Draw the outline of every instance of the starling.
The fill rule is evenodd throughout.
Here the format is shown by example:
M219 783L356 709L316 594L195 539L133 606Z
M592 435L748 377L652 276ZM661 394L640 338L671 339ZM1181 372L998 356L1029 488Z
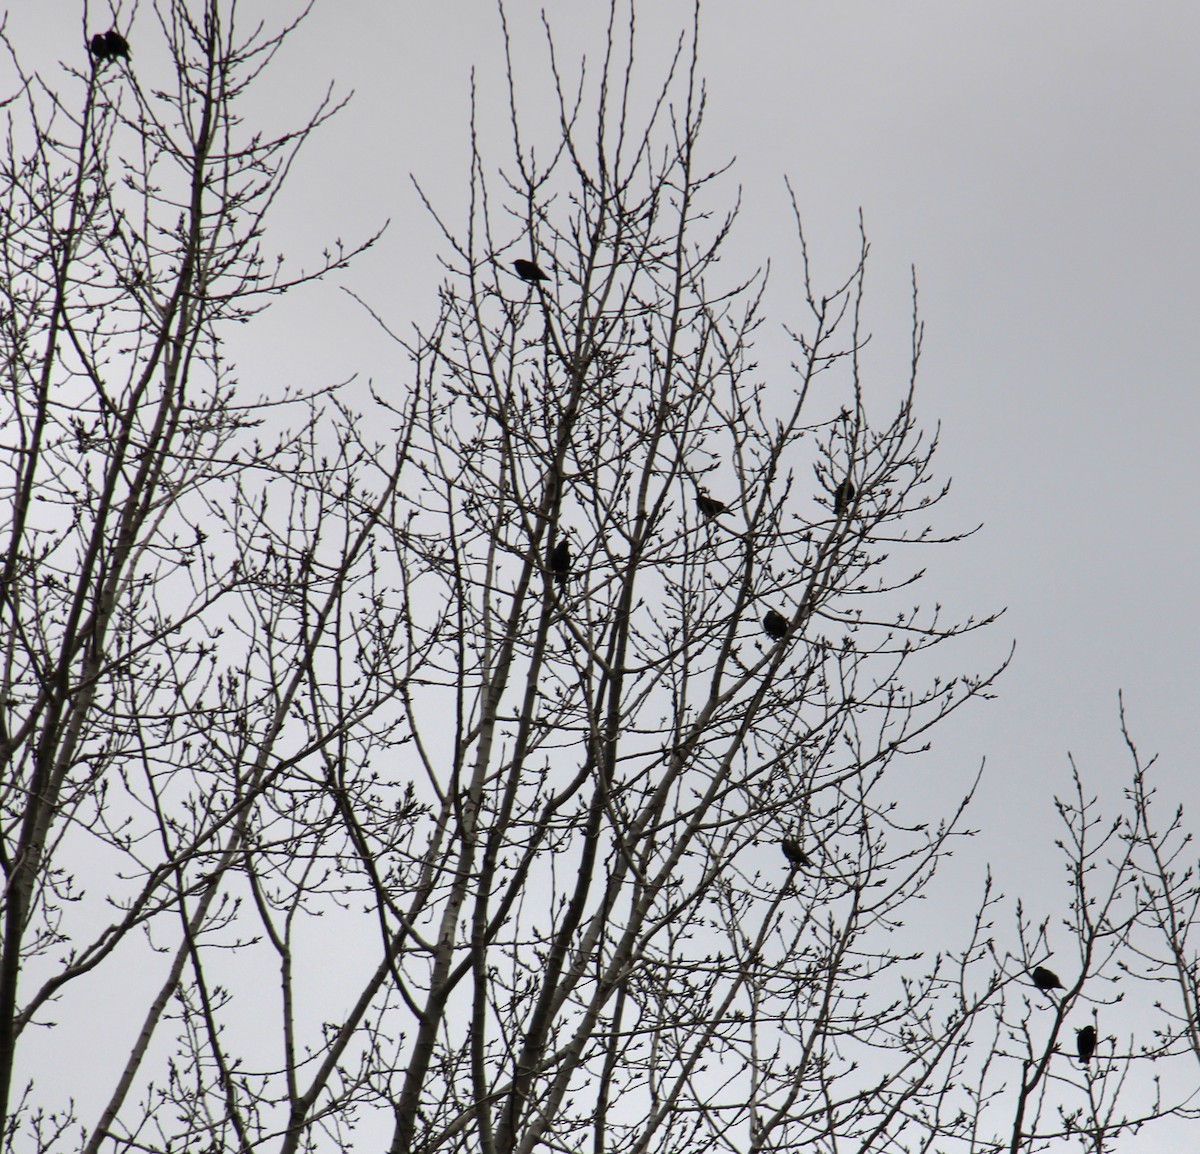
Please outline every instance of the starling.
M92 36L89 45L91 53L99 60L107 59L109 54L108 44L106 36L98 33Z
M728 508L727 504L709 495L707 489L699 489L696 496L696 503L702 515L707 518L713 518L725 512Z
M106 51L105 55L110 58L123 58L128 59L130 55L130 49L127 41L121 34L113 29L106 33L104 38Z
M846 477L838 486L835 492L834 511L836 516L840 516L848 510L856 495L856 490L850 478Z
M773 610L768 610L762 620L763 628L772 639L777 641L784 638L788 629L788 620Z
M1080 1061L1087 1065L1094 1053L1097 1039L1095 1026L1089 1025L1082 1028L1076 1028L1076 1041L1077 1051Z
M784 855L792 867L811 866L811 861L798 842L788 839L782 839L780 843Z
M548 276L542 271L536 263L531 260L518 259L513 262L513 266L518 276L523 280L531 283L550 280Z
M1064 988L1057 975L1046 967L1038 966L1031 971L1031 976L1036 987L1042 991L1047 991Z
M571 561L571 554L569 542L565 537L553 549L550 556L550 568L561 586L565 586L570 575Z

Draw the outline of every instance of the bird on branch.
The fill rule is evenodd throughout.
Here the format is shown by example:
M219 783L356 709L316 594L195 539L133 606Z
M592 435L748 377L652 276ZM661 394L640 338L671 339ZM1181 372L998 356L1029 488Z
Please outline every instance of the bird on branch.
M550 279L533 260L518 259L513 262L513 267L520 278L526 282L533 283Z
M550 556L550 568L561 587L565 587L571 571L571 553L569 541L565 537L553 549Z
M111 58L122 58L127 59L131 56L129 45L126 39L114 29L110 29L105 36L107 55Z
M790 839L781 839L780 845L787 860L794 869L811 865L811 860L798 842Z
M774 640L782 640L787 634L789 623L782 615L773 610L768 610L762 620L763 627L767 634Z
M834 508L835 516L840 516L848 510L856 495L856 489L850 478L846 477L838 486L834 495Z
M121 58L128 60L131 54L128 42L123 36L114 29L110 29L107 33L93 35L89 43L90 51L98 61Z
M1081 1062L1086 1065L1094 1054L1097 1038L1095 1026L1089 1025L1082 1028L1076 1028L1076 1043L1078 1056Z
M710 519L720 515L728 510L727 504L711 496L706 488L699 488L696 495L696 503L699 510L704 517Z
M1064 988L1057 975L1046 967L1038 966L1031 971L1031 976L1037 989L1047 991Z

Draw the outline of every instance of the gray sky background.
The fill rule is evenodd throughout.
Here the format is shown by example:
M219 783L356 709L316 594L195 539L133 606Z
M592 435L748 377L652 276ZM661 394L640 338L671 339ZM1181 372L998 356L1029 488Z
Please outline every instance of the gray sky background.
M906 367L910 322L910 265L916 264L926 339L917 408L926 424L942 423L940 471L955 483L934 524L943 529L985 526L968 544L930 554L925 599L977 614L1008 606L1000 624L962 647L967 669L998 661L1015 638L1017 654L993 701L954 716L938 733L930 756L906 763L930 795L966 783L986 756L978 847L958 857L970 887L992 859L1003 889L1045 903L1034 915L1052 914L1062 875L1053 853L1053 792L1069 788L1068 750L1098 792L1117 797L1129 773L1116 717L1119 688L1142 753L1160 752L1162 793L1200 817L1193 742L1200 695L1200 612L1196 597L1200 324L1194 319L1200 180L1200 7L1190 0L1146 4L1105 0L771 0L704 0L700 50L709 99L705 147L713 165L737 156L725 190L743 192L742 218L724 258L731 282L772 259L763 362L788 360L780 328L801 266L783 177L796 189L818 275L830 288L851 271L861 205L872 244L867 319L876 336L866 374L888 391ZM329 80L356 97L301 158L269 244L308 264L333 237L354 241L391 217L384 241L341 278L399 329L434 316L438 238L407 177L411 171L451 221L460 221L466 186L468 82L475 65L493 161L510 156L498 15L491 0L392 3L387 0L326 0L282 59L264 115L273 127L291 123L315 104ZM359 373L380 383L403 380L407 367L352 301L330 284L291 294L246 332L242 379L251 389L296 379L310 385ZM56 59L83 63L77 5L18 0L8 26L31 66L53 71ZM524 95L531 132L552 110L536 4L510 0L518 58L530 61ZM691 3L646 0L639 15L645 77L655 78ZM605 5L589 0L551 0L545 6L568 58L595 41ZM139 45L136 24L130 35L139 76L162 65ZM282 11L266 1L243 5L243 20Z
M1196 210L1200 179L1200 9L1191 3L1001 2L705 2L700 44L709 100L704 146L714 165L736 156L727 194L742 188L743 214L725 258L731 280L771 259L771 320L784 323L800 265L783 177L795 186L818 273L831 286L852 267L861 205L872 245L867 316L875 335L869 374L886 390L905 369L910 323L910 266L916 264L926 336L918 406L927 424L942 423L941 471L955 482L938 527L985 525L970 543L932 555L928 596L976 614L1007 605L1001 624L974 643L980 668L1015 639L1018 654L994 701L949 721L920 770L933 790L965 780L986 755L978 860L995 859L1005 885L1027 890L1054 851L1013 837L1015 830L1054 828L1051 791L1068 787L1068 750L1101 792L1120 791L1129 769L1118 731L1117 690L1124 689L1130 725L1144 753L1161 751L1163 790L1200 813L1192 744L1200 690L1200 610L1195 597L1199 326L1191 315L1200 244ZM452 220L466 193L468 83L474 65L493 159L509 160L498 16L488 0L431 5L363 3L319 10L285 67L299 109L307 106L329 76L357 91L342 120L317 141L290 192L311 244L393 219L385 240L346 279L399 327L432 316L437 237L406 178L411 171ZM257 332L294 351L301 341L303 371L395 377L395 355L349 302L318 290L329 325L298 332L295 318L314 302L289 298ZM544 46L536 26L538 6L510 5L529 130L552 125ZM692 5L681 0L657 0L640 8L644 77L655 79ZM556 0L545 6L566 56L598 49L603 4ZM789 355L780 331L763 328L764 363Z

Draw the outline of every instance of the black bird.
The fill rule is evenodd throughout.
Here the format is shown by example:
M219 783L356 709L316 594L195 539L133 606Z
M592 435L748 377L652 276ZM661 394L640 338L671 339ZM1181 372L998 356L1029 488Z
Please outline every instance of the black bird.
M1035 985L1039 990L1046 991L1064 988L1057 975L1046 967L1038 966L1031 971L1031 976Z
M835 492L834 511L836 516L840 516L847 511L853 501L857 491L850 478L846 477L838 486Z
M794 867L811 866L811 860L798 842L790 839L782 839L780 843L784 855L789 863Z
M522 280L532 283L549 280L548 276L542 271L536 263L531 260L518 259L513 262L513 266L517 274Z
M564 537L553 549L550 556L550 568L561 586L565 586L570 575L571 563L571 553L569 541Z
M114 29L106 33L104 38L107 58L123 58L127 59L131 56L129 46L126 39Z
M1080 1061L1086 1065L1094 1054L1097 1038L1095 1026L1089 1025L1082 1028L1076 1028L1076 1041L1077 1051Z
M702 514L707 518L713 518L725 512L728 508L727 504L711 496L706 489L698 489L696 497L696 504Z
M107 39L105 35L99 33L92 36L89 45L91 53L99 60L107 59L109 54Z
M772 639L777 641L784 638L788 629L788 620L773 610L768 610L762 620L763 628Z

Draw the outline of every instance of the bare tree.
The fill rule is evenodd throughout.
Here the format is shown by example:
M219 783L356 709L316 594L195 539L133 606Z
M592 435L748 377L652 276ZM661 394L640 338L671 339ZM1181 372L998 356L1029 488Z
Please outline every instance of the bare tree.
M1128 1141L1153 1123L1169 1120L1174 1126L1195 1124L1198 1083L1189 1059L1194 1059L1194 985L1188 976L1196 966L1187 944L1195 907L1195 867L1185 864L1190 841L1181 807L1164 827L1154 819L1147 772L1127 731L1122 708L1122 729L1133 764L1132 781L1111 817L1072 758L1070 795L1054 799L1063 832L1056 844L1065 867L1062 882L1038 896L1040 907L1057 904L1064 914L1033 924L1022 902L1017 904L1016 948L997 964L1015 980L996 1007L996 1041L978 1083L980 1096L1000 1109L992 1115L997 1144L977 1147L1017 1152L1050 1150L1064 1145L1096 1154L1129 1149ZM999 1116L1011 1108L1008 1139L999 1141ZM1014 1097L1006 1093L1014 1062L1019 1070Z
M908 382L879 421L860 373L866 241L850 277L827 292L814 286L796 214L806 316L794 326L791 382L767 385L753 357L764 283L724 278L718 262L734 220L711 207L723 170L702 161L695 28L682 41L643 122L631 117L634 30L614 4L596 86L568 79L547 29L562 140L543 162L523 137L509 43L513 152L499 193L478 143L472 158L472 217L461 230L439 219L449 252L438 321L404 345L416 370L415 506L395 550L427 610L420 636L445 678L413 687L409 715L432 803L414 890L389 932L404 937L405 1047L376 1055L380 1094L395 1106L392 1152L423 1150L826 1148L848 1139L872 1149L911 1131L930 1139L944 1127L938 1098L963 1061L966 1030L1000 985L995 973L976 990L963 976L991 959L978 935L955 963L898 952L887 935L959 834L964 797L939 821L904 812L897 766L952 709L986 692L993 676L927 676L929 652L978 625L911 608L909 547L939 540L923 519L942 494L912 407L922 328L915 320ZM379 906L396 900L391 884L380 882Z
M392 496L403 445L377 482L353 458L350 414L322 418L322 397L239 395L223 347L223 330L252 317L273 294L345 264L352 252L329 255L317 272L293 278L263 263L259 246L264 220L298 147L337 109L327 98L298 130L270 140L243 130L238 111L247 86L269 63L291 29L240 31L227 5L164 4L158 33L174 64L175 90L145 93L127 56L81 43L63 93L26 74L8 45L21 93L9 105L8 149L0 174L4 208L1 244L5 525L0 596L3 644L0 737L5 885L0 980L0 1108L7 1149L80 1148L71 1099L22 1076L21 1046L69 991L111 971L141 972L151 989L139 1028L94 1066L112 1090L97 1119L85 1119L84 1146L168 1143L169 1131L250 1141L244 1094L217 1038L229 993L206 977L205 958L238 936L239 900L226 881L233 870L264 909L280 898L260 881L280 853L310 860L310 893L328 884L321 853L330 836L311 799L353 795L366 781L334 780L334 767L384 742L372 719L398 692L378 662L382 624L370 612L357 653L343 642L372 578L372 534ZM167 1125L159 1107L189 1068L145 1064L164 1032L205 1054L192 1068L194 1107ZM291 435L259 444L251 432L281 410L299 413ZM133 1091L144 1092L141 1121L128 1122ZM226 1103L213 1124L210 1088Z
M1130 845L1131 868L1136 888L1136 926L1131 934L1134 956L1129 967L1156 990L1156 1007L1162 1011L1157 1034L1147 1049L1155 1059L1177 1056L1200 1061L1200 955L1195 942L1200 906L1200 885L1192 835L1188 828L1183 807L1178 805L1164 823L1155 814L1157 788L1150 783L1156 758L1144 761L1128 728L1123 700L1121 704L1121 729L1132 766L1131 783L1127 793L1129 808L1123 831Z
M1003 899L989 879L960 927L938 922L939 949L910 927L965 826L973 785L939 805L913 792L908 767L943 717L988 692L998 671L946 674L955 639L990 622L921 607L922 549L962 539L930 524L944 488L914 405L923 331L916 310L902 387L869 387L864 369L866 244L840 284L816 285L798 209L793 253L802 291L780 364L759 364L767 278L726 271L737 211L722 200L726 168L703 150L697 16L644 92L632 9L613 0L595 76L565 61L545 28L558 127L547 150L528 140L506 24L512 154L498 161L483 147L484 100L471 123L470 213L456 226L425 201L445 240L445 273L432 322L397 340L397 376L364 413L345 390L272 391L236 382L224 333L285 289L343 267L358 249L329 253L315 271L291 277L264 264L258 247L294 154L339 106L329 96L297 130L268 140L243 128L239 109L294 27L240 29L233 4L171 0L120 37L128 56L93 28L62 91L21 72L0 179L5 523L0 730L4 936L0 956L0 1060L5 1150L372 1150L415 1151L1034 1150L1082 1138L1091 1151L1180 1103L1117 1110L1132 1061L1188 1051L1194 1020L1194 883L1176 870L1178 823L1155 835L1144 789L1132 822L1104 824L1083 792L1062 804L1078 964L1056 986L1028 975L1050 959L1049 931L1019 908L1014 948L999 945L993 924ZM1152 1056L1122 1052L1104 1026L1093 1062L1071 1059L1071 1027L1103 1022L1104 983L1135 956L1183 990L1182 1007ZM138 1008L88 1071L92 1105L37 1063L34 1032L118 991ZM176 90L144 92L135 73L143 36L159 36L175 63Z

